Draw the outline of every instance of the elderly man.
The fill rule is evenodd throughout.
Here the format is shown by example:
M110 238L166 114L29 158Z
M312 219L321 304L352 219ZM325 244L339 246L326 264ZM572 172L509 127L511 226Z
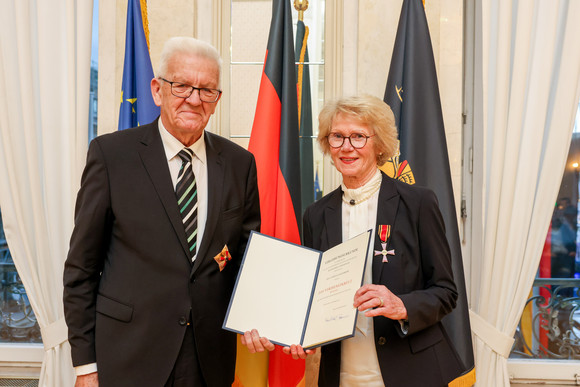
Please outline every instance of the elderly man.
M151 82L152 95L161 112L160 117L150 124L98 137L90 145L76 206L75 224L64 272L64 301L73 361L77 374L77 385L126 386L230 386L234 380L236 335L221 328L250 231L259 229L260 219L255 160L251 154L228 140L204 130L220 98L220 57L212 46L192 38L172 38L165 44L156 76Z

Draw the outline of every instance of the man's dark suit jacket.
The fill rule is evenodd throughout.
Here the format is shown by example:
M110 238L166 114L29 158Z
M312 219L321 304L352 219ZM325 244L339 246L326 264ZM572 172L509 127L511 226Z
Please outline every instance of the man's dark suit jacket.
M410 185L392 179L383 174L378 200L377 225L392 225L387 250L395 249L395 256L389 255L387 264L382 262L383 255L373 256L372 269L372 283L384 285L402 299L408 313L408 334L403 334L400 323L381 316L374 318L375 345L382 374L386 387L424 387L443 386L460 374L460 361L441 323L441 319L455 307L457 293L453 278L449 249L445 234L444 225L434 193L428 189ZM323 251L342 242L342 190L338 188L308 208L304 216L304 245ZM322 347L319 386L339 386L341 353L341 344L339 342ZM376 236L373 250L381 251L380 239Z
M190 310L201 369L208 386L230 386L234 379L236 348L236 335L221 328L250 231L259 229L260 217L255 160L249 152L222 137L205 132L208 185L207 221L197 257L193 264L188 256L186 238L158 126L156 121L151 124L98 137L91 143L76 205L75 224L64 272L64 303L74 366L96 362L101 386L163 386L171 372L182 343ZM232 258L221 272L214 257L227 245Z

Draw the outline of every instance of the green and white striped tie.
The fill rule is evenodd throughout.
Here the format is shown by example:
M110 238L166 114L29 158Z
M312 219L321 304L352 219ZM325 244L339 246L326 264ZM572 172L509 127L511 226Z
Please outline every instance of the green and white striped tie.
M189 148L185 148L178 153L182 161L182 165L178 175L176 190L178 205L184 226L191 258L193 258L196 252L197 240L197 190L196 179L192 167L193 152Z

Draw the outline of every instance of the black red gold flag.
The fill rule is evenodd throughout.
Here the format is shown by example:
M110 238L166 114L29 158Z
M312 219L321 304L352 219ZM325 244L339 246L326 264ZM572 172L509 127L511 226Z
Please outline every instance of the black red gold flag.
M273 0L272 16L265 60L249 147L256 159L258 174L258 184L262 217L261 232L268 235L300 245L301 225L301 198L299 130L293 31L290 0ZM279 346L276 350L270 353L268 382L270 387L286 386L295 387L303 380L305 365L304 360L294 360L289 356L283 354Z
M436 193L446 227L446 234L451 250L454 277L459 295L456 308L442 320L446 330L453 342L464 367L464 373L448 385L453 386L472 386L475 382L475 373L472 340L461 250L448 155L438 84L430 36L423 4L421 0L404 0L400 17L387 83L384 100L393 110L399 132L400 146L400 154L381 167L387 174L411 184L416 184L428 187Z

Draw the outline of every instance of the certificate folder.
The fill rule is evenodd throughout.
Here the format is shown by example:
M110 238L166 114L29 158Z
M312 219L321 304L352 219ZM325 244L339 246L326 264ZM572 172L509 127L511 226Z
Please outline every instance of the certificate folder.
M242 334L246 331L257 329L261 336L278 345L287 346L298 344L307 349L354 336L357 312L353 306L354 294L362 284L371 234L370 230L324 252L297 245L256 232L251 233L225 319L222 328Z

